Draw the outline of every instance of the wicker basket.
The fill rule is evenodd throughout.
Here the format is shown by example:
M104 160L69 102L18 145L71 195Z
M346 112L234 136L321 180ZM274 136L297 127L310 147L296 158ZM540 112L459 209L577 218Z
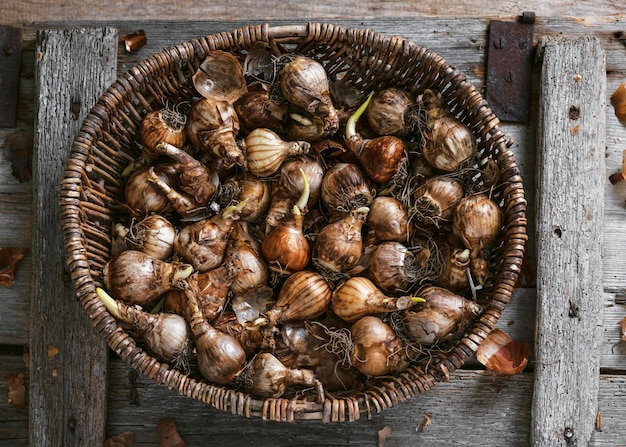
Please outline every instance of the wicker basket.
M350 29L328 24L311 23L299 26L252 26L195 39L163 50L141 62L124 74L103 94L86 119L72 147L62 184L61 203L66 256L77 295L94 327L117 355L138 372L188 397L199 400L234 414L280 421L307 419L329 421L353 421L363 414L370 415L432 388L439 381L448 380L451 373L463 365L493 328L510 298L518 277L527 239L523 185L514 157L507 147L507 138L499 126L499 121L481 95L465 76L436 54L400 37L392 37L361 29ZM101 270L110 257L112 219L123 194L121 171L140 153L139 128L142 117L165 104L191 100L195 93L190 79L209 51L221 48L241 57L258 41L266 42L277 51L305 53L323 63L331 77L339 75L364 91L395 85L418 94L428 87L441 91L452 112L473 130L478 142L480 168L490 160L495 160L500 172L500 182L492 191L504 205L505 224L500 243L492 262L495 269L493 286L481 293L489 300L483 312L466 333L446 355L433 358L427 369L413 366L404 373L378 381L375 387L341 397L327 397L323 403L301 398L259 400L243 392L213 385L193 378L159 362L144 351L112 318L96 295L96 287L101 286Z

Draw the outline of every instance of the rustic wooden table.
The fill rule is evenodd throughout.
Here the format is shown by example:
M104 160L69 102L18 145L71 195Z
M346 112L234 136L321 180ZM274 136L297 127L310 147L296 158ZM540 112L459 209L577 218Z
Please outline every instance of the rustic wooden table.
M510 378L492 377L474 361L428 392L354 423L324 424L317 422L279 423L233 417L140 377L110 353L94 335L84 312L76 302L64 270L57 197L64 158L83 117L114 76L161 48L202 35L233 29L252 22L103 22L34 24L24 27L17 127L0 129L0 200L0 247L33 247L18 270L15 284L0 291L0 395L8 395L8 375L25 374L29 402L21 412L0 398L0 445L101 445L106 438L125 431L134 431L137 445L156 445L158 420L172 418L187 445L378 445L378 430L389 425L393 431L384 446L435 445L618 445L626 443L626 424L623 418L623 397L626 392L626 343L621 343L618 323L626 314L624 294L626 275L621 267L626 239L626 186L609 184L608 175L620 169L626 142L626 127L616 120L608 97L626 77L625 17L601 17L584 20L537 17L534 40L543 56L534 65L529 123L503 125L505 132L514 139L513 149L524 178L529 208L528 264L538 272L537 280L517 289L499 324L518 340L530 342L535 355L526 372ZM405 37L442 55L479 87L484 85L489 18L404 18L334 21ZM5 143L16 133L34 134L33 181L19 182L12 173L12 155ZM115 38L139 30L147 32L148 44L138 52L126 54ZM567 117L572 105L581 109L577 123Z

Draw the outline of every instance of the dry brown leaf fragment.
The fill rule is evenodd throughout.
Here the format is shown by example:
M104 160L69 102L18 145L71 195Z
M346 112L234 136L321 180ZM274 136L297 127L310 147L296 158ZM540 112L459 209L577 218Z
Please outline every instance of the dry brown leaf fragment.
M24 382L24 374L25 373L21 372L16 374L11 373L7 374L6 378L8 383L8 401L17 411L21 411L24 409L26 402L26 390Z
M528 343L515 341L503 330L496 328L488 335L478 348L476 352L476 357L479 362L485 366L489 372L494 372L506 375L513 375L521 373L527 365L530 354L530 348Z
M28 248L22 248L15 247L11 248L0 248L0 286L10 286L14 283L15 275L20 263L28 252Z
M619 121L626 125L626 81L623 81L617 88L611 97L611 103L614 108L615 114Z
M626 341L626 317L625 317L617 323L620 327L620 337L621 341Z
M386 441L389 437L391 437L392 432L392 428L391 427L387 425L380 430L378 432L378 445L379 447L383 447Z
M138 31L127 35L122 37L125 47L126 51L130 53L130 52L135 51L143 47L147 42L147 38L144 30L138 30Z
M12 174L20 183L31 181L32 176L32 165L33 143L33 137L32 133L20 132L11 135L6 138L4 145L8 153L11 162Z
M169 418L159 420L157 425L158 445L160 447L186 447L187 443L181 438L177 430L174 419Z
M611 184L615 184L626 179L626 150L624 150L622 154L622 166L620 171L612 174L609 177Z
M59 353L59 348L53 345L48 345L47 348L47 352L48 358L51 358L55 356Z
M421 432L426 428L431 425L432 421L431 420L432 413L426 413L423 420L419 423L416 429L416 432Z
M103 447L129 447L135 445L135 436L134 432L127 431L129 432L123 432L117 435L115 435L108 439L104 442Z

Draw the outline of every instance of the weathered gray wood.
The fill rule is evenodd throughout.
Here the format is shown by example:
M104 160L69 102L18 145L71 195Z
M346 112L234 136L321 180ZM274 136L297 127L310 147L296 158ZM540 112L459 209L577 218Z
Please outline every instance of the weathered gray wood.
M71 144L87 112L116 76L117 32L110 28L97 29L45 30L40 33L37 51L37 99L33 188L34 227L33 248L34 269L30 345L31 371L29 436L31 445L95 446L103 444L106 399L106 350L104 342L95 333L73 292L72 286L64 270L64 251L59 219L58 190Z
M110 360L110 377L117 385L109 391L109 417L107 423L107 432L109 436L125 431L135 431L138 446L153 446L157 444L156 425L161 418L174 418L181 437L191 446L210 445L214 447L252 445L260 447L297 446L378 446L378 430L388 425L392 430L392 436L385 442L385 446L412 446L470 445L496 447L526 447L529 443L529 424L533 374L524 374L508 378L495 378L482 371L457 371L450 382L440 384L426 393L372 416L370 420L364 417L352 423L326 424L316 421L289 423L264 422L258 419L249 420L222 412L187 398L132 373L126 365L117 360ZM425 421L426 414L430 417L431 424L418 432L419 425Z
M537 446L587 446L592 433L598 406L597 398L603 303L602 266L601 252L603 232L603 198L605 175L605 108L606 86L604 53L598 40L592 37L572 38L545 39L542 43L543 57L538 133L537 217L537 316L535 382L532 421L532 443Z
M150 3L150 8L139 8L133 3L116 0L102 4L92 0L85 1L73 0L66 1L56 0L43 3L35 0L22 0L18 2L6 2L0 5L0 15L7 23L38 22L56 20L62 21L78 17L87 20L159 20L165 17L175 20L207 20L228 21L243 17L259 19L307 19L311 17L341 18L348 19L354 17L356 10L362 18L373 17L468 16L508 16L520 14L523 10L536 12L538 17L591 16L611 16L625 13L620 3L607 0L599 0L592 2L566 2L555 0L530 0L521 4L515 0L502 0L491 4L486 9L484 3L473 0L460 0L453 2L426 1L422 2L408 2L397 0L381 2L374 0L345 0L341 2L313 2L299 3L297 7L286 8L281 0L239 0L235 2L212 2L203 4L201 8L192 0L182 0L174 4L165 0L157 0Z

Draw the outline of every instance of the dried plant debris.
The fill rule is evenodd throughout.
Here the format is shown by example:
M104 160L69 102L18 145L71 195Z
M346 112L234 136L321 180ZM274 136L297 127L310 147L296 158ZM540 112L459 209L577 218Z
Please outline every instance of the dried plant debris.
M614 92L611 97L611 104L613 105L616 116L621 123L626 124L626 81L623 81Z
M8 158L11 160L12 174L21 183L30 181L32 177L32 165L33 143L33 135L30 133L21 132L10 135L6 139L4 145L8 153Z
M609 176L609 179L612 184L615 184L622 181L626 179L626 150L624 150L622 154L622 163L621 170L618 172L614 173Z
M426 413L423 420L419 423L416 429L416 432L420 433L421 432L426 428L430 426L432 422L431 419L432 413Z
M136 440L134 432L127 431L129 432L123 432L119 434L115 435L108 439L104 442L103 447L130 447L134 445Z
M7 374L6 378L8 383L8 401L17 411L21 411L24 409L26 402L26 390L24 380L24 374L25 373L21 372L16 374L11 373Z
M159 440L158 447L186 447L187 443L181 438L177 430L174 419L167 418L159 420L157 427L158 440Z
M514 340L503 330L495 328L487 337L478 348L476 352L476 357L479 362L485 366L489 372L507 375L513 375L521 373L527 365L530 354L530 348L527 342L518 342Z
M380 430L378 432L378 445L379 447L383 447L386 441L390 436L391 438L392 431L391 427L387 425Z
M135 51L143 47L147 42L147 38L144 30L138 30L138 31L127 35L122 37L122 40L124 44L125 48L128 53Z
M14 283L15 275L20 263L27 253L29 249L25 248L0 248L0 286L10 286Z

